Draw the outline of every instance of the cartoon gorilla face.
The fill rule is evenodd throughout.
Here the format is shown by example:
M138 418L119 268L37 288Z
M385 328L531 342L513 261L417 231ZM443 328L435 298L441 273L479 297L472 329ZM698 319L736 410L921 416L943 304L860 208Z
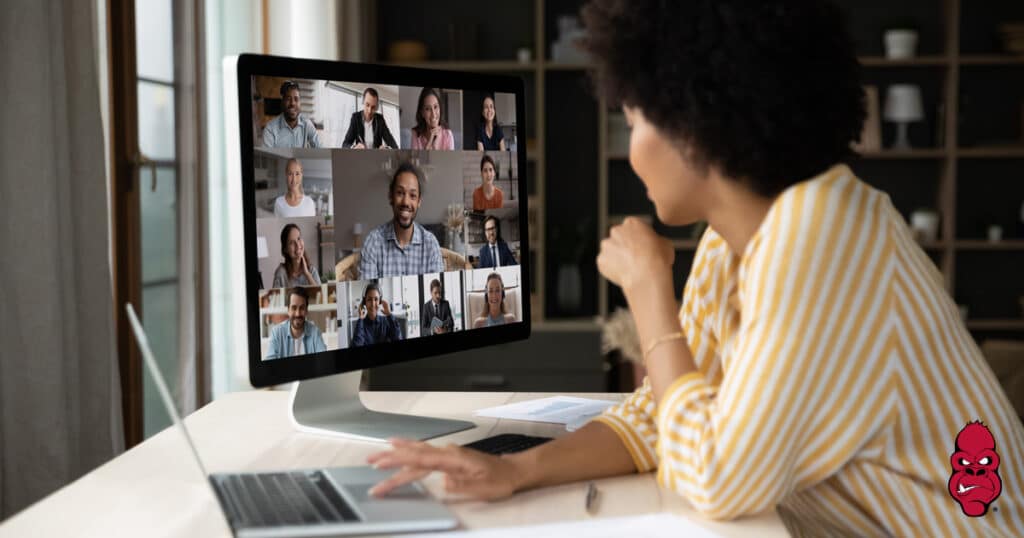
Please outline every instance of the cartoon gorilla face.
M948 485L949 493L960 505L964 514L973 517L986 515L989 505L1001 494L1001 480L998 473L1000 459L995 449L995 440L988 428L980 422L973 422L966 425L958 434L955 443L955 451L951 456L952 472Z

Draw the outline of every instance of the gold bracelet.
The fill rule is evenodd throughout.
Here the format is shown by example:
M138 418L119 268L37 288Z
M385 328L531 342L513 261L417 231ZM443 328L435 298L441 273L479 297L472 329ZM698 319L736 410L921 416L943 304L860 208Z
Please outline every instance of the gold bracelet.
M681 331L677 332L669 333L658 338L650 344L648 345L643 354L643 359L644 365L646 365L648 357L653 350L664 343L676 340L686 340L685 334Z

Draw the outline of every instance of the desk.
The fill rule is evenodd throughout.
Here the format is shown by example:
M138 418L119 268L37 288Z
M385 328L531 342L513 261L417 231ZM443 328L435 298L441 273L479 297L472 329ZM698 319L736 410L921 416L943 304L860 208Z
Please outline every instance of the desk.
M158 434L18 514L0 525L0 536L230 536L230 530L222 516L212 492L191 457L177 429L171 428ZM298 433L290 427L287 415L287 391L253 391L229 394L190 415L185 421L209 472L250 471L305 467L361 465L367 456L384 445ZM554 436L566 433L561 426L472 417L474 409L547 396L551 394L523 393L364 392L364 404L375 410L472 420L479 427L437 439L435 444L464 443L492 435L507 432ZM466 529L531 524L589 517L584 509L584 482L525 492L500 502L456 502L449 505ZM683 499L658 489L652 473L599 480L599 518L663 511L698 517ZM774 511L728 523L699 520L710 529L728 536L787 536L785 529ZM424 482L439 497L444 490L436 474ZM615 400L623 396L618 394L581 394L577 396Z

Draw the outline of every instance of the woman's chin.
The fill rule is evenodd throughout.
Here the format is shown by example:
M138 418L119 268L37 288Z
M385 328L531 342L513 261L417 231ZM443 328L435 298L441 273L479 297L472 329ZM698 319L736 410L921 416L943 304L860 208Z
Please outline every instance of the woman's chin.
M671 209L655 204L657 218L662 223L669 226L685 226L693 224L701 219L689 211L682 211L678 209Z

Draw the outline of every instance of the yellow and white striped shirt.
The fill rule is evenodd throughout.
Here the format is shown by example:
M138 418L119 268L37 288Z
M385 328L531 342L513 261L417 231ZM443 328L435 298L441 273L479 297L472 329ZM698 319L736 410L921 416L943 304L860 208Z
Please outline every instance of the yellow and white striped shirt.
M857 179L845 165L838 165L819 176L792 186L779 195L741 256L731 252L722 237L709 229L701 240L683 296L680 320L699 371L678 378L656 405L647 380L629 399L597 418L618 433L641 473L657 469L660 485L687 498L697 510L713 518L732 518L777 506L814 534L873 536L1024 536L1024 429L944 289L941 274L917 244L887 196ZM983 420L995 438L1003 489L984 517L966 517L947 490L956 435L970 421Z

